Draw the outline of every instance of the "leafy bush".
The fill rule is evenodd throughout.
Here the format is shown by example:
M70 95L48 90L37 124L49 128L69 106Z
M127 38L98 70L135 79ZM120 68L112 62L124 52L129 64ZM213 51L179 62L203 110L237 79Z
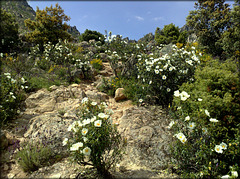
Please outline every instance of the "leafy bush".
M122 87L122 85L119 78L115 77L113 77L109 79L102 78L102 83L98 88L99 91L104 92L111 96L114 96L115 94L116 89Z
M94 68L98 70L102 70L103 66L102 61L101 59L92 59L94 60L90 61L90 63L93 67Z
M104 41L104 35L99 32L86 29L84 32L84 33L81 34L79 38L81 42L82 41L87 41L88 43L90 39L91 40L100 41L103 45Z
M0 92L1 90L0 103L0 118L1 124L7 120L10 120L15 118L20 112L21 103L25 98L25 92L24 90L28 88L28 87L24 78L15 78L9 73L2 73L0 77L1 77Z
M147 101L148 100L146 94L152 99L155 98L158 104L167 105L171 102L173 93L178 87L180 85L184 82L189 81L194 81L193 76L195 69L200 62L199 57L195 51L195 47L192 47L189 51L184 48L178 48L173 44L172 52L168 54L163 55L158 51L154 52L154 53L138 55L138 61L137 65L138 69L138 76L137 85L141 86L146 91L141 98ZM138 94L135 95L139 96Z
M84 98L80 106L78 115L80 120L75 122L69 126L68 131L71 131L73 134L73 138L69 139L65 138L62 145L67 145L71 153L74 160L75 161L80 164L84 164L93 165L97 169L99 173L106 177L109 176L108 170L116 164L121 158L122 154L122 150L125 144L121 136L118 132L116 126L112 124L110 117L111 112L105 108L107 107L105 103L98 104L95 102L88 100L88 98Z
M20 166L25 172L32 172L37 170L42 167L47 166L54 162L53 159L57 157L55 156L54 156L53 152L46 144L40 143L35 144L33 143L26 143L28 144L23 144L23 145L16 154L15 157L17 161L17 162Z
M240 156L240 150L239 146L240 142L240 94L238 73L236 63L229 60L224 63L220 63L216 59L208 62L206 66L197 69L194 77L197 80L193 83L184 83L179 90L174 92L173 108L175 119L168 126L174 130L176 139L172 145L172 152L173 156L176 160L176 164L182 171L183 176L188 177L218 177L223 175L230 174L230 170L240 172L239 160Z

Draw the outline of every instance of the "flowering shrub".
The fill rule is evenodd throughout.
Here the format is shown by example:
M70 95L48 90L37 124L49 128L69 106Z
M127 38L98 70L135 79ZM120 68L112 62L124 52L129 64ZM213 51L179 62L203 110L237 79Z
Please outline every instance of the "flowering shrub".
M102 70L103 66L102 61L101 59L92 59L94 60L90 61L90 63L93 67L94 68L98 70Z
M0 76L1 78L0 89L1 93L0 100L0 116L1 124L6 120L10 120L16 118L14 117L21 113L20 112L21 103L25 98L24 91L29 87L26 85L26 81L23 77L21 78L15 78L9 73L4 73Z
M196 68L200 62L199 58L200 57L196 55L194 46L189 52L183 48L177 48L174 44L173 46L172 53L167 54L163 55L158 51L154 52L154 53L138 55L138 61L137 65L138 69L138 85L141 86L150 98L156 98L158 103L163 105L167 105L171 102L172 98L173 91L177 90L179 85L180 85L184 82L189 81L194 81L193 75ZM140 97L147 100L145 95Z
M66 41L61 41L61 40L55 45L54 45L50 42L46 44L44 44L44 50L42 54L39 48L39 44L31 49L31 51L30 56L34 59L36 60L35 65L42 69L47 71L50 72L52 71L58 75L59 73L61 78L66 79L70 82L74 81L73 73L70 72L78 70L80 69L84 75L84 78L88 78L89 73L90 69L89 61L82 56L81 52L81 48L78 47L73 44L69 43ZM60 68L51 68L55 66L62 67Z
M236 63L232 61L226 61L225 63L221 63L215 60L211 60L205 67L197 68L194 78L197 80L193 83L184 83L180 88L180 89L174 92L173 109L175 118L168 126L174 131L176 139L172 145L172 153L176 161L177 166L183 170L183 176L188 177L220 177L224 175L232 173L232 177L236 176L237 172L240 172L239 160L240 156L240 150L239 146L240 142L240 94L238 73Z
M110 173L107 171L117 163L121 158L122 154L122 150L125 144L125 143L118 132L116 126L112 122L110 116L113 112L111 110L107 110L107 106L104 102L98 105L96 102L88 100L88 98L84 98L79 108L79 121L76 121L68 127L68 131L71 131L73 137L69 139L65 138L63 141L63 145L67 145L71 153L74 160L75 161L80 164L84 164L93 165L97 169L99 173L106 176Z

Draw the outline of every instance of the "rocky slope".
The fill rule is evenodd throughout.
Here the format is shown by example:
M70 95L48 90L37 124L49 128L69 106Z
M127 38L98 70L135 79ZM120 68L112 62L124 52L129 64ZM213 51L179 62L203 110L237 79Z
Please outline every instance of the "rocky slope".
M49 91L45 89L38 90L38 91L29 95L25 102L26 108L18 119L3 131L6 148L10 148L17 140L21 143L25 141L39 141L47 140L50 146L56 154L64 156L62 160L56 162L50 166L41 168L30 174L23 172L20 167L13 158L8 156L6 151L3 156L1 169L2 177L15 178L75 178L78 174L86 177L84 173L93 169L69 163L66 153L66 147L62 147L62 142L65 137L70 137L67 128L77 118L75 111L82 99L86 97L98 102L105 101L110 109L115 112L112 116L113 122L118 125L118 129L122 136L127 138L128 144L122 161L117 165L116 169L111 171L112 175L118 178L173 178L177 175L166 172L169 168L170 161L169 150L169 144L172 139L172 135L167 128L169 122L169 118L165 110L158 106L137 106L132 104L130 100L126 100L118 101L104 93L100 92L96 89L96 82L91 84L73 84L67 87L61 86L52 86Z

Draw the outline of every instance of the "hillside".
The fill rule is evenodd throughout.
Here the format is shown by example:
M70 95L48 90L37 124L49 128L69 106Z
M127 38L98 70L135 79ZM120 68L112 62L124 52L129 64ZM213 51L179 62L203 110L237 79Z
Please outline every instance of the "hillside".
M14 15L15 18L19 25L19 30L20 34L23 34L27 32L28 30L25 26L23 21L29 18L32 20L34 20L36 13L33 9L27 2L26 0L19 0L17 1L1 1L1 8L4 9L13 15ZM80 34L81 33L77 30L76 26L70 26L70 29L67 31L75 38L77 38Z

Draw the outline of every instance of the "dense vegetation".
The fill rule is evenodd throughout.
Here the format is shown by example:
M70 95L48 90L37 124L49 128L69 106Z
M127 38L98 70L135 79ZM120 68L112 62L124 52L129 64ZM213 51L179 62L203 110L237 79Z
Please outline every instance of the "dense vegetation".
M2 127L8 122L15 119L23 108L22 103L27 93L42 88L48 88L52 85L68 84L94 80L94 76L103 68L102 61L109 62L115 75L109 79L103 78L99 90L114 96L115 90L120 87L125 88L126 96L138 105L161 105L171 113L172 119L169 126L175 137L171 145L174 169L185 178L228 177L237 178L240 171L239 161L240 155L239 145L240 141L240 65L239 61L240 53L240 33L239 19L240 13L239 0L236 0L232 10L223 0L213 1L203 1L199 0L196 4L196 11L191 11L187 19L187 24L192 31L182 31L173 24L167 25L162 29L156 28L155 37L150 33L137 42L131 42L118 35L114 35L110 32L104 35L96 31L87 30L78 38L83 42L79 43L71 43L71 36L67 33L68 25L62 22L70 20L59 5L41 10L37 9L35 20L26 20L25 23L29 30L24 43L19 40L18 26L14 17L4 11L1 11L1 26L9 31L1 34L1 75L0 118ZM63 144L68 146L75 161L83 164L86 155L102 175L109 175L107 171L121 156L121 151L116 146L124 147L124 142L114 126L108 121L110 113L105 110L106 107L104 103L99 104L100 108L96 107L97 103L83 99L78 115L81 120L74 123L68 129L74 133L75 138L63 140ZM105 161L101 160L103 153L114 149L117 154L110 155L110 158ZM190 42L186 39L193 31L197 36L197 42ZM20 165L24 165L24 170L35 170L36 168L21 161ZM19 155L24 155L28 149L26 147ZM37 167L43 165L45 161L36 163ZM107 143L98 142L103 140L102 135ZM24 50L26 46L30 47L29 51ZM22 49L18 48L22 42Z

